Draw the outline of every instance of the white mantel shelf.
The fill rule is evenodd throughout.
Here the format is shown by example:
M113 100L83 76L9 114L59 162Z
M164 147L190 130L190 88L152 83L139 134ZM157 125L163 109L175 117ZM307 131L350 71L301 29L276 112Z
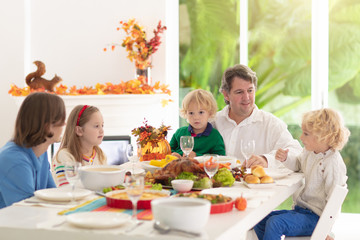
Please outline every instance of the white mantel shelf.
M162 100L167 99L171 99L171 96L164 94L120 94L118 95L95 95L61 96L65 103L67 117L76 105L92 105L98 107L104 118L104 130L106 136L124 135L128 135L132 137L131 141L135 143L135 139L131 135L131 130L135 128L143 125L144 118L148 120L148 124L158 128L163 122L165 125L172 126L173 132L178 128L179 122L179 113L178 106L175 106L174 102L169 102L169 104L163 107L162 104ZM20 106L25 97L14 97L15 100L18 107ZM169 140L172 134L170 131L168 139Z

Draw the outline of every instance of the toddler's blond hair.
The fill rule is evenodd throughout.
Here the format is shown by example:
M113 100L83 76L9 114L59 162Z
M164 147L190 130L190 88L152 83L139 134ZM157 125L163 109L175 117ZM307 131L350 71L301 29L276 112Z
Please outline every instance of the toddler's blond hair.
M327 143L330 148L334 150L341 150L347 142L350 135L350 131L344 126L342 118L340 114L334 110L329 108L324 108L322 109L308 112L303 115L302 124L303 128L312 133L320 142Z
M182 102L182 107L180 110L180 115L183 119L187 117L187 112L191 103L194 102L199 106L205 110L208 111L209 115L209 119L213 119L214 118L217 111L217 104L211 92L201 89L197 89L188 93L184 98Z

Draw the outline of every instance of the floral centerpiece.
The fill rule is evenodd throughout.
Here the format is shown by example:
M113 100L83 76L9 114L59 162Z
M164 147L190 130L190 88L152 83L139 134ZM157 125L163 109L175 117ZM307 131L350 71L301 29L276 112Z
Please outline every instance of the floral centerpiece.
M120 27L117 28L118 31L122 29L125 31L126 35L122 42L121 46L125 48L128 53L127 57L131 62L135 62L135 66L137 70L137 77L145 76L143 80L149 82L151 77L147 75L147 71L150 71L151 66L151 57L158 49L161 43L159 35L167 29L165 25L163 27L160 20L156 28L153 32L155 36L149 40L147 40L146 32L143 30L143 26L139 25L134 19L131 19L126 22L120 21ZM112 44L110 49L115 50L116 46L118 46L121 44ZM104 48L104 51L107 51L107 48Z
M155 159L164 159L166 155L171 153L171 149L169 144L166 138L168 130L171 130L170 126L166 126L163 124L158 128L148 125L147 120L144 120L144 126L141 126L132 130L132 134L137 138L137 142L140 146L140 152L139 150L140 157L140 161L147 161Z

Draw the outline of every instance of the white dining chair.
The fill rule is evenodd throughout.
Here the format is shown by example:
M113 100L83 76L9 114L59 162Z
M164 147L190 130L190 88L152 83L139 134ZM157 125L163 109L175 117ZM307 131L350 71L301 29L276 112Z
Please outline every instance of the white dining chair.
M327 235L329 234L338 214L341 212L341 207L346 196L348 192L348 189L339 185L336 185L331 194L325 207L313 232L312 236L296 237L288 237L282 238L288 240L325 240Z

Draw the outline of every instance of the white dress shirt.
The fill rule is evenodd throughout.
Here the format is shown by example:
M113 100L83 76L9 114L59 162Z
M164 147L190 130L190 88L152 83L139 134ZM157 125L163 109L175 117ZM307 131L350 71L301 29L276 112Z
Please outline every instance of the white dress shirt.
M275 161L275 153L280 148L285 149L289 149L289 154L300 155L302 148L298 141L294 139L287 129L287 125L281 120L270 113L261 110L260 111L256 105L251 115L238 124L233 120L229 118L229 107L228 105L218 112L217 112L215 120L212 124L220 133L224 139L226 155L236 157L244 161L245 158L241 151L241 139L246 141L255 140L255 149L254 154L266 157L268 163L268 167L278 167L282 165L280 161Z

